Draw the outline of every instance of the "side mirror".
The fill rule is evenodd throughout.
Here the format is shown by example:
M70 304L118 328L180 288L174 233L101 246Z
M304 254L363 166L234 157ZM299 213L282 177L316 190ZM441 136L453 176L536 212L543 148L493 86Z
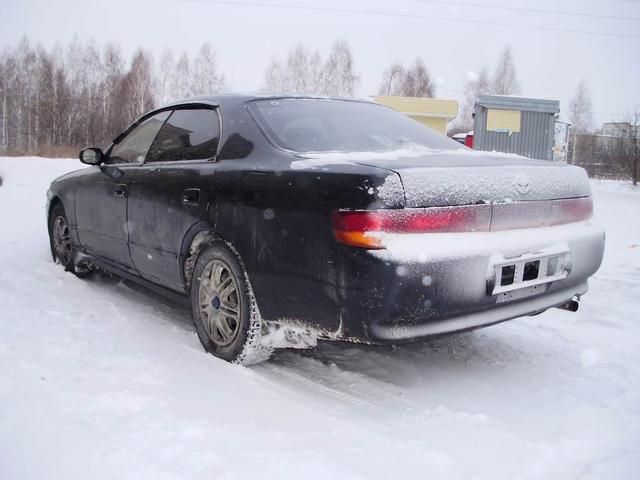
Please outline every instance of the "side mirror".
M96 148L90 147L91 148L86 148L80 151L79 158L81 162L90 165L99 165L103 160L104 154L100 148Z

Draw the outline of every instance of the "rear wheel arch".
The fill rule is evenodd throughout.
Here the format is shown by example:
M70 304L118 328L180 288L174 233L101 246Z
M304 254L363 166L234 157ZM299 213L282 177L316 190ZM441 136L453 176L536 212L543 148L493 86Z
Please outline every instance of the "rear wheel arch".
M198 337L206 351L225 360L244 365L249 365L267 360L273 352L273 346L262 341L263 329L261 316L242 259L232 244L212 231L200 231L194 238L190 252L193 260L192 280L189 289L192 316ZM221 343L213 333L212 322L219 322L229 317L229 308L233 308L233 298L235 298L235 330L227 343ZM211 285L213 269L207 276L207 268L214 263L218 263L230 273L225 281L232 281L233 292L224 294L229 284L225 283L225 288L220 290L221 283ZM216 313L216 311L225 311L221 304L227 307L227 314ZM203 288L203 281L210 285ZM227 319L227 331L231 327Z
M217 241L221 241L229 247L238 259L244 270L244 264L240 256L229 240L214 230L214 229L208 222L200 222L192 227L187 233L184 238L182 244L179 258L182 278L186 291L190 291L193 277L193 273L198 257L208 246Z

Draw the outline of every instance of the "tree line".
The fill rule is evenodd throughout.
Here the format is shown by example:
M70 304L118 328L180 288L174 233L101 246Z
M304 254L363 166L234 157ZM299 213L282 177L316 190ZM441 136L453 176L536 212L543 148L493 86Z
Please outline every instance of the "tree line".
M98 45L95 41L75 38L65 45L59 44L49 49L33 44L25 37L15 45L0 50L0 152L16 154L70 154L79 147L87 145L105 145L144 112L173 100L231 90L218 65L215 49L207 42L194 52L175 52L167 47L156 59L148 50L138 49L128 60L117 44ZM351 48L345 40L336 40L325 57L301 44L296 45L282 58L274 56L267 66L261 88L263 92L309 94L348 97L356 96L360 82ZM452 126L451 133L470 130L473 126L472 114L474 105L480 94L519 94L520 87L511 51L508 47L503 50L492 76L486 67L477 74L470 74L465 85L458 118ZM437 85L423 59L418 57L409 65L394 61L383 73L377 94L422 97L436 97ZM570 106L570 121L575 120L582 132L590 121L590 100L585 85L581 84Z
M191 56L186 51L177 56L169 49L163 51L158 63L150 52L139 48L128 62L119 47L113 43L99 47L93 40L83 42L76 38L65 45L59 44L48 50L23 38L18 44L0 51L0 151L15 154L35 153L48 155L69 154L78 147L89 145L105 145L140 115L160 104L176 99L221 91L225 89L224 77L218 72L215 53L209 43L205 43Z
M119 46L110 43L100 47L94 40L82 41L76 37L66 45L59 44L49 49L33 44L25 37L16 45L0 50L0 153L18 154L69 155L84 145L106 145L140 115L158 105L184 98L231 90L218 66L215 51L209 43L205 43L193 54L165 49L157 59L148 50L138 49L128 62ZM337 40L326 59L300 45L292 49L284 61L274 57L266 69L262 91L276 93L285 92L354 97L360 80L355 71L353 53L345 40Z
M18 154L70 154L79 147L86 145L105 145L141 114L156 106L178 99L227 91L231 90L218 66L215 50L208 42L192 53L164 49L157 59L148 50L138 49L128 60L117 44L98 45L95 41L75 38L66 44L58 44L49 49L33 44L25 37L15 45L0 50L0 152ZM274 56L266 68L261 88L263 92L309 94L348 97L356 96L360 82L351 48L345 40L336 40L325 58L316 50L311 50L300 44L293 47L282 59ZM422 58L416 58L413 64L407 66L395 61L383 73L379 94L430 97L436 96L436 85ZM512 63L504 68L514 70Z

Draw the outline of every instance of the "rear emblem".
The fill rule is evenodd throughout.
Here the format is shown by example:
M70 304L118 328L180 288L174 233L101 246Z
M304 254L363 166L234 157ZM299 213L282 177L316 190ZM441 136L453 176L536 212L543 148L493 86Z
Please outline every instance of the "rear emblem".
M516 188L519 194L523 195L527 194L530 190L530 184L529 180L527 176L523 174L518 174L515 179Z

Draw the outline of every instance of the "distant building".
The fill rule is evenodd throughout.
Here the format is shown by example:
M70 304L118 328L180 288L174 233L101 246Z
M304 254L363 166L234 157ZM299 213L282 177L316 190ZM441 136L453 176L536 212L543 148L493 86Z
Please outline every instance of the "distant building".
M554 160L554 146L556 117L559 112L559 101L553 100L495 95L481 95L475 105L474 112L474 133L473 148L479 150L513 153L536 159Z
M413 119L443 134L446 134L448 123L457 117L458 113L458 102L454 100L416 97L390 96L377 96L373 98L375 102L389 107L408 116Z
M600 133L588 134L572 134L569 149L569 156L570 162L585 169L590 177L625 179L629 177L629 172L625 167L625 163L631 153L634 141L628 135L628 129L624 130L625 124L617 122L604 123ZM631 124L626 124L628 128Z
M639 126L635 126L628 122L604 122L600 131L602 136L621 137L634 137L638 136L638 132Z

